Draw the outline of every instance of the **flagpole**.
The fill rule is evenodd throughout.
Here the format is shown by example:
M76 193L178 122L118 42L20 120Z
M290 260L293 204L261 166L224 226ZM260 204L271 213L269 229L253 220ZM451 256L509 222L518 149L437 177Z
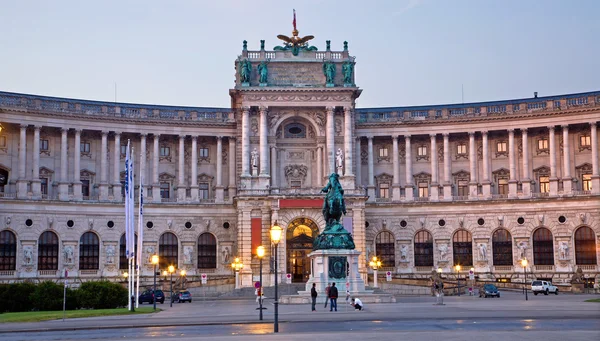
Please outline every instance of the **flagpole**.
M136 256L137 264L137 277L136 294L136 298L139 297L140 276L142 263L143 238L143 176L141 166L140 168L139 202L138 221L138 248ZM136 299L136 308L138 308L140 303ZM145 156L140 154L140 165L141 163L141 158Z
M133 178L134 180L134 154L135 156L133 145L131 149L130 170L130 180L129 182L130 186L129 215L130 225L129 223L131 240L130 241L130 277L129 275L130 283L130 294L129 299L131 306L131 312L135 309L131 298L135 295L135 238L134 215L134 187L135 189Z
M129 223L130 225L129 216L129 201L130 181L129 183L130 175L130 139L127 142L126 156L125 165L125 227L126 247L127 269L128 276L127 277L127 282L128 294L127 298L128 302L128 310L131 310L131 289L130 285L129 274L131 273L130 252L129 246L130 244L130 232Z

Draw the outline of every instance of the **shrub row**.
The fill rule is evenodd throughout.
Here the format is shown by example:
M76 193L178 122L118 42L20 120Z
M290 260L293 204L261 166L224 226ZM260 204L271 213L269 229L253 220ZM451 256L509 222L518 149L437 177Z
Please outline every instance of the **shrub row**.
M36 284L24 283L0 284L0 313L7 312L44 311L62 310L63 306L63 295L64 285L48 281ZM108 309L126 306L128 302L127 295L127 289L116 283L112 283L107 281L100 281L98 282L87 282L82 284L79 289L73 290L67 287L66 294L66 309L71 310L83 308L92 309Z

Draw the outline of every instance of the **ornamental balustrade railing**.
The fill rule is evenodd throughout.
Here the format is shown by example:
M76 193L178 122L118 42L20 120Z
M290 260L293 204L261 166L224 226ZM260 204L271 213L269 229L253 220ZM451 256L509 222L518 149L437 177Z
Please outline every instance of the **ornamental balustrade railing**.
M235 122L234 116L230 108L181 107L142 105L91 101L49 97L12 93L0 92L0 108L9 110L28 111L35 111L59 114L87 115L91 116L147 120L156 120L161 121L165 120L220 123Z
M247 59L251 61L268 59L272 62L277 61L288 61L292 56L292 51L288 50L268 51L264 50L254 51L244 50L242 53L242 58ZM348 51L308 51L304 50L299 56L295 57L295 60L301 59L310 60L316 60L320 61L325 60L343 60L349 58Z

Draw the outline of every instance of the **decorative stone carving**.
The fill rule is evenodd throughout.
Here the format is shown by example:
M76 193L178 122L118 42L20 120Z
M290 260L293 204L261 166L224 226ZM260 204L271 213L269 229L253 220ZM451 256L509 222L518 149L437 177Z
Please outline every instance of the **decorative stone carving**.
M7 226L11 224L11 216L6 216L5 218L5 222Z
M287 180L290 181L295 180L299 180L304 181L308 172L308 168L306 165L292 164L293 165L289 165L284 168L284 173Z
M67 264L73 264L74 262L74 250L73 246L69 245L63 247L63 251L64 263Z
M559 259L561 260L565 260L569 259L569 243L566 241L561 241L560 240L558 250L559 248Z
M400 247L400 262L409 262L408 253L409 249L408 245L404 244L403 243Z
M335 159L336 157L336 167L339 174L343 170L344 156L341 148L338 148L336 152Z
M479 260L482 261L487 261L487 244L485 243L480 243L478 244L479 254Z
M53 228L53 225L54 221L52 216L48 216L47 219L48 228L51 229Z
M23 249L23 261L24 265L33 265L33 247L31 246L25 246Z
M304 156L305 156L304 152L300 151L291 151L289 152L288 153L288 159L291 160L304 160Z
M94 224L94 220L90 218L89 220L88 218L88 227L91 231L93 228Z
M442 243L438 245L439 256L439 260L440 262L444 262L448 261L447 257L449 249L448 244L446 243Z
M361 155L360 153L361 159L361 164L364 165L368 165L368 153L366 148L361 148Z
M243 97L244 102L247 101L258 101L281 102L312 102L317 101L321 102L334 101L348 101L352 100L351 95L319 95L315 94L297 95L277 95L255 94L250 94Z
M464 217L460 216L459 218L458 216L458 221L459 227L462 227L460 228L464 227Z
M168 221L167 219L167 225L169 229L171 229L173 222L173 221L169 219Z
M425 224L425 219L426 218L423 217L419 218L419 221L421 228L424 228Z
M189 264L193 264L193 246L184 246L184 251L183 249L184 257L184 264L189 265Z
M230 262L230 248L226 246L224 247L223 247L221 252L222 256L222 263L225 264L229 264Z
M146 260L147 264L151 264L152 262L152 257L155 253L155 249L154 246L150 246L146 247Z
M498 227L503 227L504 218L503 216L499 216L497 217L498 221Z
M335 134L336 136L340 136L342 132L342 120L338 118L339 119L335 119Z
M109 264L114 264L115 250L115 246L113 245L108 245L106 248L106 263Z
M587 214L583 212L582 212L580 213L579 214L579 218L581 223L584 224L586 223L587 219Z
M268 121L268 129L271 130L274 128L281 115L279 113L275 113L269 112Z
M526 251L528 247L528 243L524 241L522 241L518 244L519 254L519 259L524 259L526 256Z
M253 168L257 168L258 167L259 157L258 149L254 148L251 153L251 165Z
M542 225L544 224L544 220L545 218L544 214L540 214L537 216L539 224Z

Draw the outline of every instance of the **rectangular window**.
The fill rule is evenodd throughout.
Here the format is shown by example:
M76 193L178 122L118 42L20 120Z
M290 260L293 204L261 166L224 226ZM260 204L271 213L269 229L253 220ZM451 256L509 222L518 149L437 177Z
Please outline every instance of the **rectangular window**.
M122 155L126 155L127 149L127 145L121 145L120 148L120 154Z
M48 178L40 178L41 186L41 194L44 195L48 195Z
M427 156L427 147L425 146L419 146L417 152L418 150L418 156Z
M170 147L168 147L162 146L164 147L160 147L160 156L162 157L166 157L170 156Z
M498 142L497 145L497 152L507 152L507 143L505 142Z
M164 199L169 199L170 197L170 183L168 182L161 182L160 185L160 197Z
M538 140L538 150L543 151L548 150L549 147L548 142L549 144L548 139L544 138Z
M49 141L46 139L40 139L40 150L43 151L48 151L49 149Z
M90 153L91 149L90 147L90 143L88 142L81 142L80 145L80 151L83 153Z
M380 148L379 151L379 157L388 157L388 149L386 148Z
M582 177L582 189L585 191L591 191L592 189L592 187L591 174L583 174Z
M429 190L429 184L426 182L421 182L418 184L419 196L420 197L429 197L429 193L428 188Z
M457 147L457 154L460 155L466 155L467 151L467 147L466 144L458 144Z
M383 183L379 185L379 198L389 198L389 184L385 183Z
M200 148L199 151L199 157L202 158L208 158L209 156L209 149L207 148Z
M457 186L457 195L460 196L465 196L465 197L469 195L468 181L466 180L459 180Z
M541 176L539 179L540 189L540 193L549 193L550 189L549 177L547 176Z
M199 188L199 198L202 199L209 199L209 184L206 182L202 182L198 184Z
M83 180L83 179L81 180L82 186L82 196L85 197L89 197L90 195L90 181L88 180Z
M580 146L583 147L590 147L591 145L591 137L588 135L584 135L580 136Z
M508 193L508 179L504 178L498 180L498 194L505 195L509 194Z

